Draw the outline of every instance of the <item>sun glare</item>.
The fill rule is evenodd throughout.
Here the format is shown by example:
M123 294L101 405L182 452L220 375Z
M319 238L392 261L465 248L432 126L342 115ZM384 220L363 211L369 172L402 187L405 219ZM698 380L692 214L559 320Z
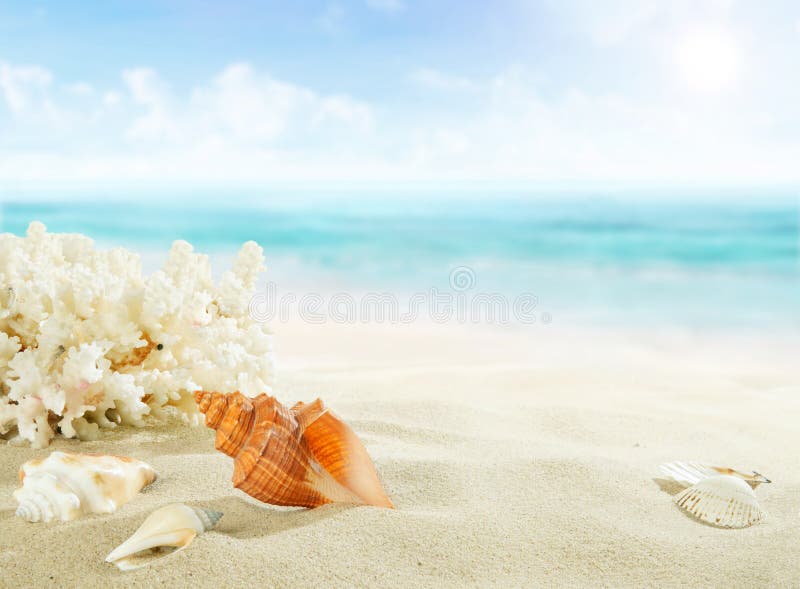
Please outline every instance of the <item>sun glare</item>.
M676 63L682 82L692 91L713 94L729 88L739 77L742 63L741 54L734 37L729 31L722 29L697 29L689 32L680 39L676 48Z

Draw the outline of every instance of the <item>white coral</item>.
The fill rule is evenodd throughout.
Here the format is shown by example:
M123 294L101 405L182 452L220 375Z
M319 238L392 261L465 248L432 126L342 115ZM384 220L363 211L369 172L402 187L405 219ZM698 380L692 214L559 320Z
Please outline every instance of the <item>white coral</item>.
M81 235L47 233L44 224L33 222L24 239L10 234L0 234L0 437L18 436L41 448L58 432L67 437L94 438L101 429L123 424L144 425L146 416L157 417L176 412L194 423L198 415L192 394L197 389L241 392L252 395L271 390L274 370L270 334L249 316L248 305L263 265L263 252L255 242L245 243L232 268L215 286L208 257L194 252L190 243L175 241L163 269L143 278L139 256L121 248L108 251L95 250L92 240Z

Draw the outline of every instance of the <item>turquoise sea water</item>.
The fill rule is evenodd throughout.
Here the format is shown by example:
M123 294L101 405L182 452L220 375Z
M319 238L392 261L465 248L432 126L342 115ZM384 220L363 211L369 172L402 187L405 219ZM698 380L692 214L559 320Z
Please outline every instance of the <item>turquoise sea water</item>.
M700 199L666 200L595 198L449 198L440 199L325 198L275 202L270 199L246 202L222 199L182 200L97 201L76 203L9 200L0 206L0 231L23 234L30 220L42 220L50 231L86 233L104 246L122 245L144 252L165 252L174 238L190 241L198 250L223 256L233 252L244 241L252 239L262 244L273 270L270 279L286 287L346 288L410 293L435 287L447 289L452 268L466 266L473 271L470 292L535 293L541 307L556 320L626 323L658 322L697 326L800 327L800 214L797 200Z

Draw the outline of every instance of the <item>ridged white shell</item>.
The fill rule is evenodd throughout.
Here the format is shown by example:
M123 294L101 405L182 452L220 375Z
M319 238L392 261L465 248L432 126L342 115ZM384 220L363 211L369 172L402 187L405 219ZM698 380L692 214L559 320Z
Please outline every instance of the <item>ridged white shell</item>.
M20 470L21 487L13 493L19 504L16 515L32 522L66 521L75 519L87 513L110 513L133 498L140 490L156 478L156 472L146 463L126 457L69 453L54 451L45 460L32 460L25 463Z
M112 562L122 570L131 570L149 564L152 560L137 561L137 556L144 551L162 547L175 547L177 552L189 545L196 535L213 528L222 516L221 512L192 507L178 503L165 506L151 513L131 537L111 552L106 558L106 562Z
M679 493L674 499L678 506L701 520L714 526L730 528L741 528L748 527L763 520L766 514L759 506L753 489L743 480L735 476L725 475L720 475L705 479Z

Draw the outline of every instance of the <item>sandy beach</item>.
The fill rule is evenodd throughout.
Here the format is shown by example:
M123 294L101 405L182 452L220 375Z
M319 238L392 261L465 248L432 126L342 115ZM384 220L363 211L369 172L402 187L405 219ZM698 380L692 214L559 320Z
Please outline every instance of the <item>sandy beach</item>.
M0 445L0 586L104 587L338 587L795 586L800 582L800 459L800 388L796 363L799 338L793 335L762 337L754 334L564 328L556 324L523 329L475 326L278 325L274 328L279 369L278 397L286 402L322 397L362 438L397 509L328 506L312 510L283 509L259 504L231 487L232 460L213 449L213 431L172 424L138 430L127 427L108 433L95 443L56 439L47 450ZM161 476L154 484L111 516L92 516L66 523L30 524L14 516L18 467L26 460L47 455L53 449L130 455L151 463ZM760 471L775 481L756 490L769 519L744 531L716 529L688 518L669 499L677 488L659 479L658 464L669 460L698 460ZM102 560L156 508L176 500L225 512L217 528L197 538L188 549L126 574Z

